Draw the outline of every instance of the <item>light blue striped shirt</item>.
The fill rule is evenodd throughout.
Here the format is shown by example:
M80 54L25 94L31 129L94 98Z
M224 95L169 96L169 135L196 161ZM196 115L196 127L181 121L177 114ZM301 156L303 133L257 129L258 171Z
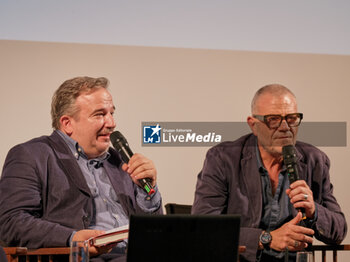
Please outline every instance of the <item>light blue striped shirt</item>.
M75 157L93 197L93 216L88 229L108 230L117 227L129 224L129 219L120 203L116 193L112 186L107 174L103 166L104 161L108 159L111 155L107 152L98 158L92 159L88 159L82 147L74 140L59 130L56 130L64 140ZM137 192L136 199L137 203L142 210L149 213L158 209L161 204L161 196L156 186L155 188L155 192L150 200L146 200L147 193L141 188L137 186ZM117 246L124 249L126 243L122 243Z

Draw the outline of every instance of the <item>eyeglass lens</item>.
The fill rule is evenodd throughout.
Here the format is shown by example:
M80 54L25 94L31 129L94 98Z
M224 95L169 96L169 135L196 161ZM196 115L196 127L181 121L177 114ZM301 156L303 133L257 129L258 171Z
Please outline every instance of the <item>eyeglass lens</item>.
M287 123L290 127L294 127L299 125L301 120L300 115L298 114L291 114L283 117L284 116L276 115L266 116L266 118L265 118L267 123L270 128L278 128L282 122L283 119L285 119Z

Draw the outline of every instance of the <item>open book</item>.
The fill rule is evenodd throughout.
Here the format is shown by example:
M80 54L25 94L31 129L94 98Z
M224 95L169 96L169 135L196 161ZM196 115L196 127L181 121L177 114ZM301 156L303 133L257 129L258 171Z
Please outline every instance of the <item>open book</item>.
M126 226L123 226L106 231L105 234L100 235L95 237L93 237L88 240L90 245L99 247L100 246L116 243L128 238L129 229L129 225L124 225Z

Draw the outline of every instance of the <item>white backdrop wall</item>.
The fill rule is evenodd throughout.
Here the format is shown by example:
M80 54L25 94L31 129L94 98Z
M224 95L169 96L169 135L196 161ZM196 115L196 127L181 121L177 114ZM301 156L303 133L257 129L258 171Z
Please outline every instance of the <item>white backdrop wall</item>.
M175 147L149 148L141 146L141 121L244 121L250 110L249 104L254 93L259 87L269 83L281 83L293 90L298 98L299 108L305 115L305 121L349 121L349 103L350 33L348 29L350 1L295 1L288 3L273 0L253 3L246 1L145 1L104 1L103 5L92 0L62 1L58 4L51 1L18 1L0 0L0 40L0 70L1 88L0 105L1 133L0 163L1 167L8 150L13 146L34 137L52 133L49 111L53 91L66 79L80 75L105 76L110 79L110 87L117 109L116 118L119 130L125 134L134 151L142 153L153 159L158 168L160 188L165 202L192 204L196 177L202 166L207 147ZM335 194L350 222L350 208L347 202L349 178L347 174L347 163L350 156L350 148L346 147L321 147L331 158L331 180L335 187ZM348 261L350 256L340 253L340 261ZM70 43L95 43L99 44L74 44ZM349 236L344 242L350 243ZM35 41L16 41L12 40L31 40Z
M0 164L2 165L7 152L12 146L37 136L51 133L50 106L52 94L63 81L71 77L84 75L95 76L105 76L111 80L110 89L116 105L116 119L119 129L127 138L134 151L143 153L155 162L159 175L158 181L163 197L164 203L172 202L192 204L197 174L201 170L207 147L162 147L150 148L141 146L141 121L244 121L250 112L250 102L255 90L268 83L282 83L295 92L299 103L299 110L305 114L305 121L349 121L349 91L350 77L348 70L350 63L350 56L298 54L170 48L115 46L108 45L66 44L2 40L0 44L0 74L2 94L0 98L0 112L2 145L0 149ZM335 187L335 194L349 221L350 209L347 202L349 178L346 171L350 148L346 147L326 147L322 148L329 156L332 162L331 171L331 180Z

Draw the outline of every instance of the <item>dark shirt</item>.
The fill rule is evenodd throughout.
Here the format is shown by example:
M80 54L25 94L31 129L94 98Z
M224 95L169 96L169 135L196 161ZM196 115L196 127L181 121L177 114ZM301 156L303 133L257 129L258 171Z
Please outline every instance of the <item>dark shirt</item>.
M292 219L292 211L293 207L286 192L290 185L285 166L279 174L278 183L275 194L272 194L272 187L268 172L263 165L258 147L256 145L256 152L258 168L261 175L262 195L262 215L260 224L260 228L266 231L271 231L275 230L280 227L287 222ZM262 251L267 255L279 258L283 258L285 253L283 252L277 252L271 249ZM257 256L260 256L259 252Z

